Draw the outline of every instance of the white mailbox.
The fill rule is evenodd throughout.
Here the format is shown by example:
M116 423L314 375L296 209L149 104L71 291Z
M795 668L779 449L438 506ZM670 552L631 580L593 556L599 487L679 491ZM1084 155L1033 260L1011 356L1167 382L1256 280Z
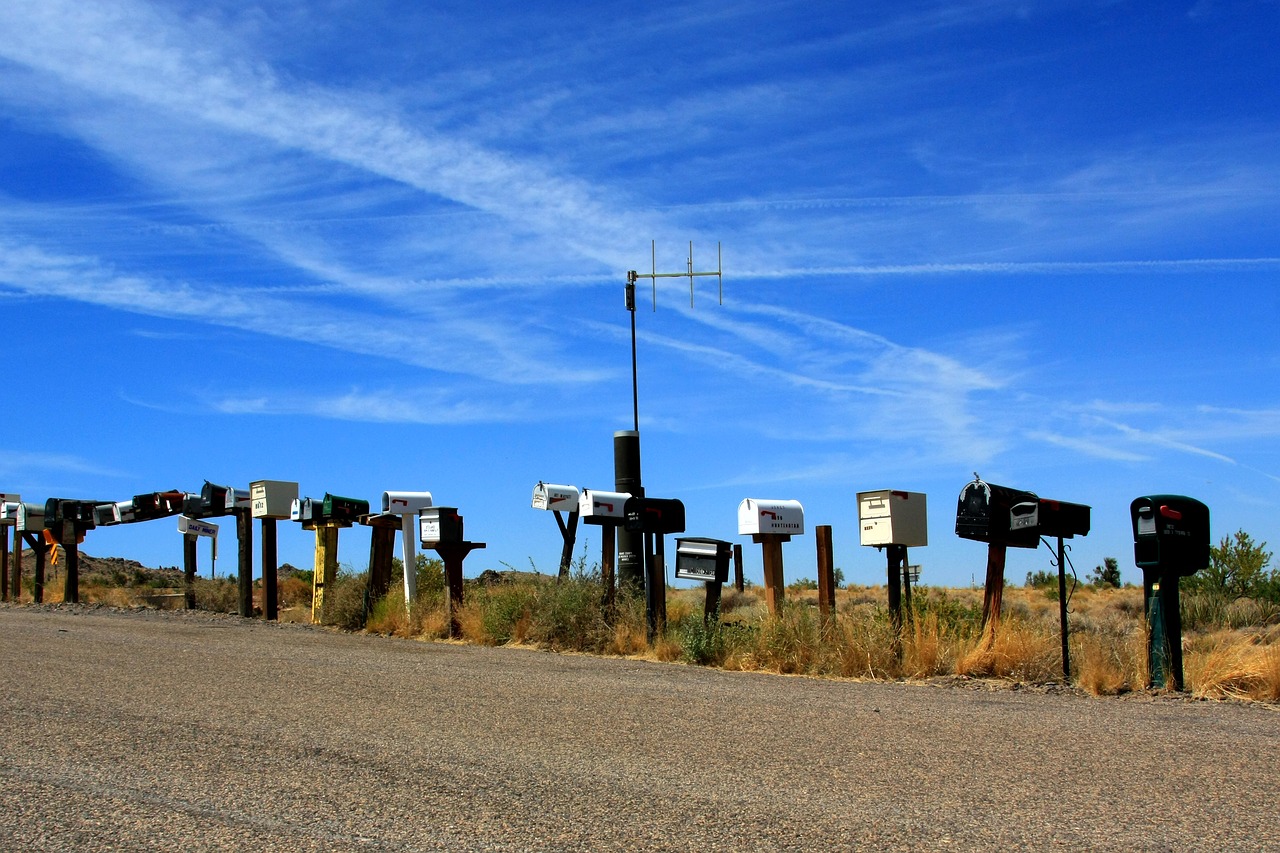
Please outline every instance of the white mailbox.
M225 501L224 508L228 513L237 510L252 509L252 499L249 491L227 487L225 495Z
M94 506L94 521L96 527L109 526L121 523L117 515L117 503L105 503Z
M0 495L0 524L12 526L16 526L18 514L21 502L21 495L4 493Z
M769 500L745 499L738 507L738 526L740 535L800 535L804 533L804 512L801 504L794 500Z
M136 520L136 509L132 500L121 501L114 504L114 523L129 523Z
M432 506L432 496L431 492L385 491L382 495L382 512L397 515L411 515L416 516L420 510Z
M631 495L626 493L585 489L580 493L578 510L579 516L585 523L600 524L622 525L626 519L624 505Z
M299 497L298 482L263 480L251 482L250 486L251 514L253 518L291 519L292 505Z
M925 494L898 490L878 490L857 493L860 531L860 544L864 546L879 546L896 545L908 547L922 547L927 545L927 507Z
M42 531L45 527L45 518L44 505L28 503L19 503L17 518L16 530L20 532L33 532Z
M581 494L579 489L570 485L558 485L539 482L534 489L532 497L532 508L542 510L577 513L579 509Z
M429 507L421 510L419 514L420 536L423 547L430 547L441 542L463 542L463 520L455 507Z

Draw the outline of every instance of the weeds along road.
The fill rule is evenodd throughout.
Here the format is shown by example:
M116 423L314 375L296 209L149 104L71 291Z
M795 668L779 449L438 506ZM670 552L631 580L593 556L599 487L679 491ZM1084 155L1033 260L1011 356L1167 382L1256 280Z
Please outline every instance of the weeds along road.
M1117 699L920 685L854 683L719 672L694 667L398 640L201 614L0 606L0 848L7 850L649 850L1003 849L1280 850L1280 715L1275 708L1152 697Z

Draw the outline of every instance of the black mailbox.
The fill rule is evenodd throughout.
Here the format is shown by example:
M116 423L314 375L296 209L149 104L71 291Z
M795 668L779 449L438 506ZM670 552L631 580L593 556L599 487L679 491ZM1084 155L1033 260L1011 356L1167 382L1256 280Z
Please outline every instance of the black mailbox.
M1033 493L987 483L978 478L964 486L959 496L956 520L956 535L962 538L1014 547L1038 548L1040 534L1035 528L1012 526L1012 510L1015 505L1039 502L1039 498Z
M1090 506L1042 498L1015 503L1010 510L1010 529L1017 531L1034 531L1036 535L1058 538L1072 538L1077 535L1086 536L1090 529Z
M1181 576L1190 576L1209 566L1211 545L1209 524L1210 516L1208 507L1199 501L1188 497L1176 495L1154 495L1137 498L1131 504L1131 516L1134 538L1135 563L1138 568L1174 572Z
M682 501L671 499L629 497L624 504L625 523L624 528L629 531L662 535L685 532L685 509Z
M677 548L675 577L680 579L697 580L712 583L727 583L732 549L731 542L707 538L676 538Z
M183 492L176 490L164 492L158 492L136 495L132 499L134 510L134 521L140 521L150 520L176 515L182 511L186 496Z
M361 516L370 514L370 501L338 496L326 493L323 502L320 512L320 520L327 522L338 522L355 523Z
M65 522L71 522L78 532L93 529L96 525L95 516L95 508L100 502L51 498L46 501L44 521L45 529L56 530L61 529Z
M206 480L199 495L188 495L184 497L182 514L190 518L200 518L221 517L227 515L226 497L229 487L214 484Z

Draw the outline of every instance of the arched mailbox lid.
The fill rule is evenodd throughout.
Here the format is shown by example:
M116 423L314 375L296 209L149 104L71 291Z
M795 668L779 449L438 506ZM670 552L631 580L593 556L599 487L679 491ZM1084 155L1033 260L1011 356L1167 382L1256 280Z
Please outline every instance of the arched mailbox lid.
M41 531L45 529L45 522L44 505L22 502L18 506L16 530L20 532L30 532Z
M579 488L569 485L548 484L540 482L534 487L531 504L534 509L553 511L562 511L578 513L581 495Z
M0 524L11 525L16 525L19 507L21 503L21 498L19 494L0 493Z
M1013 505L1039 501L1038 496L1033 493L984 482L979 478L965 485L958 498L955 533L959 537L993 544L1002 544L1012 547L1036 548L1039 544L1039 533L1033 528L1013 528L1011 512Z
M586 489L580 494L578 512L580 517L585 523L605 525L620 525L626 520L625 504L632 496L627 493Z
M1136 498L1131 504L1131 519L1134 536L1135 563L1138 568L1177 572L1180 576L1190 576L1207 567L1210 562L1211 548L1209 508L1199 500L1180 495L1152 495Z
M630 531L663 535L685 531L685 509L682 502L674 499L642 498L632 496L624 504L625 521L623 526Z
M225 486L226 490L224 500L224 509L228 512L239 510L251 509L252 503L251 495L249 491Z
M798 500L765 500L748 498L741 502L738 509L738 527L740 535L802 535L804 531L804 509Z
M432 506L432 493L425 491L384 491L382 495L382 512L400 515L417 515L421 509Z

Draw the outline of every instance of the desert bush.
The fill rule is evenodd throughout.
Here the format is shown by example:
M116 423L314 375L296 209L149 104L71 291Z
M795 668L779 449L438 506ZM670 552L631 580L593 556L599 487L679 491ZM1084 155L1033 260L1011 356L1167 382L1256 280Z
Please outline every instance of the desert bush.
M197 609L223 613L238 613L238 584L235 580L228 578L211 579L195 578L194 583L195 601Z
M278 580L277 587L277 597L278 605L283 608L302 607L310 607L312 599L312 584L298 575L289 575Z
M1274 644L1263 644L1257 635L1243 635L1239 632L1217 632L1196 643L1185 653L1184 666L1187 685L1194 695L1210 698L1237 698L1270 701L1280 700L1280 647Z
M354 632L365 627L365 594L368 584L368 572L354 573L347 571L341 571L333 583L324 592L324 623Z
M574 572L568 576L539 583L534 586L528 641L556 650L599 652L608 646L610 632L601 607L601 585L598 576L588 573Z

